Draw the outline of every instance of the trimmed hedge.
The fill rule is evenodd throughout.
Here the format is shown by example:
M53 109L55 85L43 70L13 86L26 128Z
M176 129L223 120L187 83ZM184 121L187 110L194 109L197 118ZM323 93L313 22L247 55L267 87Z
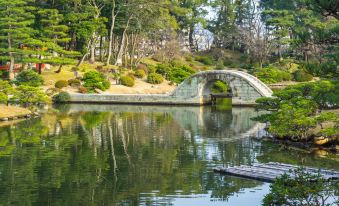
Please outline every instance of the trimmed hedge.
M294 74L294 79L299 82L307 82L312 80L313 79L313 75L312 75L308 73L303 70L297 70Z
M85 72L83 79L82 79L85 83L84 82L84 87L85 87L91 92L93 92L96 88L101 90L104 91L110 88L111 84L109 80L107 80L106 76L103 74L99 72L95 71Z
M132 87L135 85L135 81L134 78L133 78L130 76L122 76L120 79L121 84L125 86Z
M164 80L162 76L162 75L156 73L153 73L149 74L147 78L147 82L153 84L161 84Z
M68 85L72 86L73 87L78 87L82 84L81 83L79 79L69 79L68 81Z
M142 69L138 69L134 72L136 73L134 74L136 77L141 79L145 77L146 75L145 71Z
M60 80L55 83L55 88L61 89L68 86L68 81L64 80Z
M66 102L70 101L71 98L68 92L60 92L60 93L54 96L53 96L52 100L53 98L53 102L57 103Z

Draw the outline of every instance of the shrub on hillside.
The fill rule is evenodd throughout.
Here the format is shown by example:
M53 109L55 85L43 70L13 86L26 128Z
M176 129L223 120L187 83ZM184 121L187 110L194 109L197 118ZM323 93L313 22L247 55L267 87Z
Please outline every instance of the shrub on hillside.
M84 87L85 87L91 92L92 92L96 89L100 89L100 90L104 91L110 88L111 85L109 80L107 80L106 76L103 74L96 71L85 72L83 79L82 79L84 82Z
M0 92L0 104L7 104L8 100L8 95L2 92Z
M195 73L195 69L194 71L190 66L182 64L174 63L173 62L170 64L161 64L157 65L156 73L161 74L164 78L168 80L179 84L180 83L190 76Z
M169 80L178 84L179 84L189 77L196 72L190 67L186 65L183 65L179 67L173 67L170 69L169 76L168 80Z
M60 92L60 89L56 88L50 88L46 90L45 94L49 96L52 96Z
M60 92L60 93L54 96L53 97L53 102L57 103L66 102L70 101L71 98L68 92Z
M164 80L162 76L162 75L156 73L153 73L149 74L147 78L147 82L153 84L161 84Z
M55 88L61 89L68 86L68 81L64 80L60 80L55 83Z
M212 93L226 93L228 89L228 87L226 83L222 81L219 80L217 81L212 85L211 89Z
M18 87L17 87L16 91L13 97L13 100L21 104L27 105L34 104L40 104L47 103L48 101L48 96L39 88L30 86L22 85Z
M79 79L69 79L68 81L68 85L72 86L73 87L78 87L82 84L81 83Z
M294 79L299 82L307 82L312 80L313 78L313 76L312 75L308 73L303 70L297 70L294 74Z
M146 74L144 70L140 69L137 69L135 72L135 76L138 78L143 79L141 78L145 77Z
M19 86L22 85L36 87L40 86L43 84L43 80L41 76L36 72L33 70L25 70L21 72L16 76L14 83Z
M205 56L199 56L195 57L195 60L200 62L206 65L212 65L213 63L213 59L211 57Z
M132 87L135 85L135 81L134 78L133 78L130 76L122 76L120 79L121 84L125 86Z
M275 83L284 81L288 81L292 79L292 75L288 72L284 71L274 68L261 68L263 69L258 69L254 74L262 81L269 84L271 83Z

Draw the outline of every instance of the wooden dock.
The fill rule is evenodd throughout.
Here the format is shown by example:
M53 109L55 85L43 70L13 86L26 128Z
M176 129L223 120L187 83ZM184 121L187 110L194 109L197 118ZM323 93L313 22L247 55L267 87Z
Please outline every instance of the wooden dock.
M274 182L276 178L284 174L285 173L289 173L293 170L297 169L298 166L288 164L278 163L270 162L272 163L260 163L249 166L242 165L242 166L226 168L217 168L213 171L220 173L244 178L253 179L266 182ZM339 172L334 170L329 170L319 169L308 167L304 167L307 172L313 174L318 174L318 171L322 176L322 177L328 180L339 180Z

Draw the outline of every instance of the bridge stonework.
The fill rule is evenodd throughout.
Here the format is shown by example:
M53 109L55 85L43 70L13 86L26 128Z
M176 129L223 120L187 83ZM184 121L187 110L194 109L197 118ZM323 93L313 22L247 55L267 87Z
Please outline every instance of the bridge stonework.
M218 70L216 71L212 71L200 72L185 80L171 95L177 98L183 98L190 102L195 102L201 104L205 104L210 102L210 96L211 92L209 89L210 87L215 81L220 80L227 83L231 90L233 95L232 100L233 105L250 105L255 104L255 100L261 97L271 97L272 93L271 89L265 85L265 84L255 77L244 72L233 70Z
M188 105L201 105L211 103L211 92L209 88L216 80L226 81L232 92L232 105L255 105L255 100L261 97L271 97L272 93L271 89L258 79L255 77L247 73L235 70L218 70L216 71L207 71L198 73L188 78L182 83L169 95L151 95L143 94L145 95L133 94L71 94L71 100L68 102L81 103L113 103L136 104L172 104L177 105L181 104Z

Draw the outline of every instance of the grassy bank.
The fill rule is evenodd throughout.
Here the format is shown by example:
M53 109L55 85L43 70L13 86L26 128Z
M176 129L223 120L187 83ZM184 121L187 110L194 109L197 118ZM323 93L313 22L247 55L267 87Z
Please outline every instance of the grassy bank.
M0 119L7 118L11 119L17 117L21 117L32 114L31 113L31 111L27 109L19 107L14 106L10 106L0 105Z

